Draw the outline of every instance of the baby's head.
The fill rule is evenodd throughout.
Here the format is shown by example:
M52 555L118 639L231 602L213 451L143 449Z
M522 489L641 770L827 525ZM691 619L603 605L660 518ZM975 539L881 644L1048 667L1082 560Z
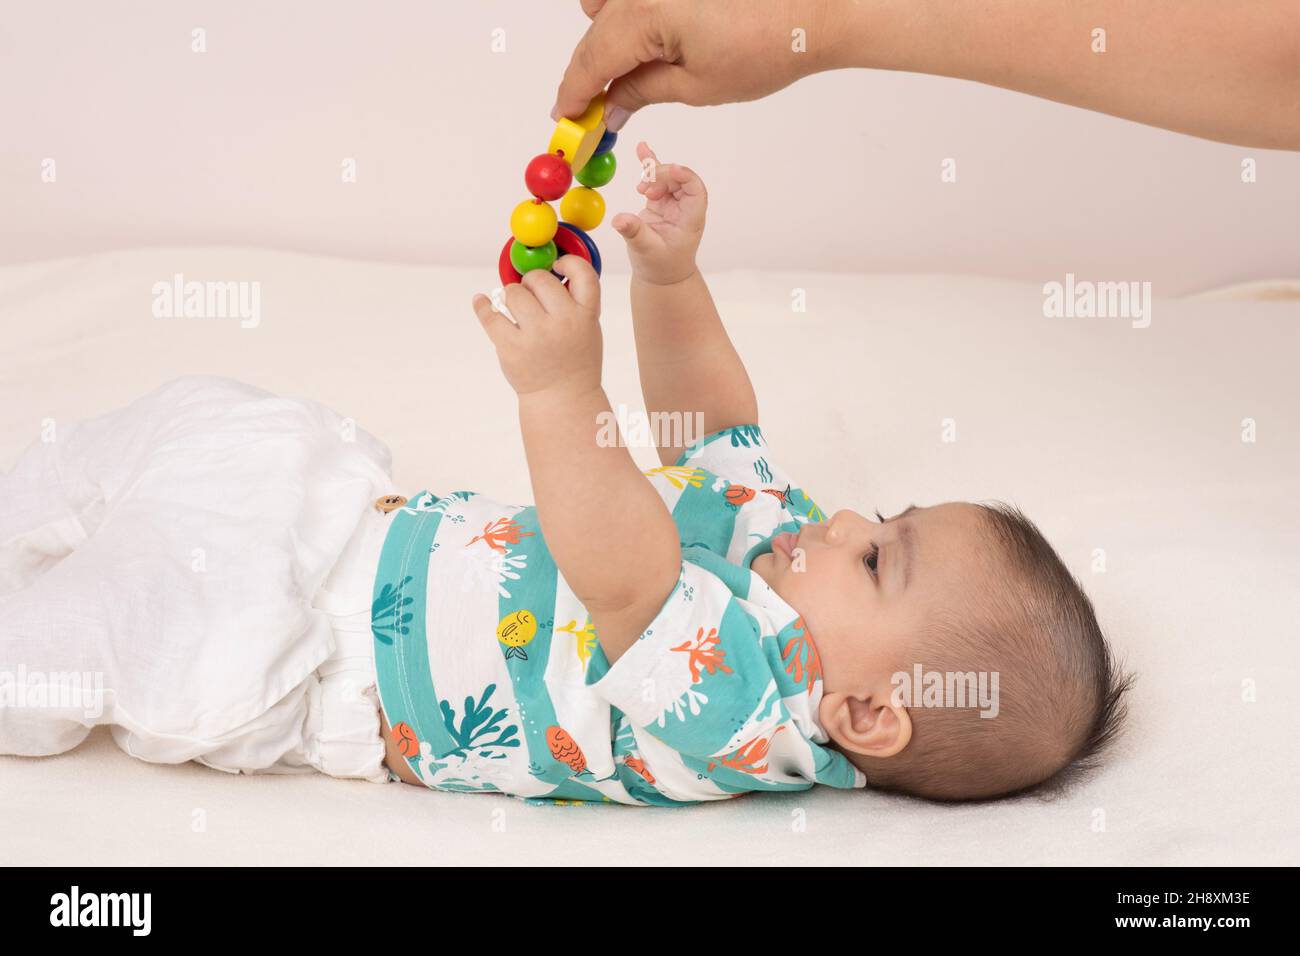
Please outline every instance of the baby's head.
M759 556L750 565L802 618L820 657L824 691L818 714L834 745L865 773L870 786L941 800L986 799L1062 783L1081 772L1117 732L1130 679L1119 674L1086 595L1041 534L1019 511L1005 506L946 503L874 521L848 510L774 540L772 553Z

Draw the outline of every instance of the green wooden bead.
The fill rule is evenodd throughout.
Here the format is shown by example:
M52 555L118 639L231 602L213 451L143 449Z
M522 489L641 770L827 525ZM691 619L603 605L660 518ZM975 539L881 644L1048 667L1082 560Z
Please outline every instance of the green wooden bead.
M576 178L582 185L593 188L601 187L609 183L615 175L617 163L614 154L610 152L594 154L583 168L576 174Z
M521 275L536 269L549 269L554 263L558 256L558 250L554 240L550 241L543 245L535 247L526 246L516 240L512 245L510 251L511 262L517 272Z

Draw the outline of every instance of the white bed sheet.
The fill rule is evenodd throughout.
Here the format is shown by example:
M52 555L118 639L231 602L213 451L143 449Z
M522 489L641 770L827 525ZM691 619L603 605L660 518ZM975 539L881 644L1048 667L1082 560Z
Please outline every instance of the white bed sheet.
M0 758L0 854L11 863L283 863L726 862L1103 864L1297 863L1300 593L1300 375L1300 301L1158 300L1146 330L1124 319L1044 319L1041 286L968 277L851 275L743 271L710 276L713 293L757 384L768 439L823 506L893 509L952 498L1013 500L1039 523L1089 589L1115 646L1138 675L1129 728L1106 769L1065 798L951 807L856 791L755 797L675 811L585 805L534 807L504 797L439 793L315 777L233 777L197 766L153 767L121 755L101 730L77 751L51 759ZM330 403L391 444L401 488L480 489L512 501L530 497L511 395L468 305L472 293L496 285L490 271L361 263L235 247L142 250L0 268L0 467L8 468L46 420L68 421L113 407L180 373L217 373ZM151 316L152 287L180 272L187 279L260 282L262 317L255 329L231 319L161 319ZM606 385L613 402L638 406L625 276L605 276ZM1256 422L1257 441L1241 441L1245 418ZM940 440L946 418L955 420L956 442ZM1094 549L1105 550L1105 572L1094 571ZM802 288L808 311L791 310Z

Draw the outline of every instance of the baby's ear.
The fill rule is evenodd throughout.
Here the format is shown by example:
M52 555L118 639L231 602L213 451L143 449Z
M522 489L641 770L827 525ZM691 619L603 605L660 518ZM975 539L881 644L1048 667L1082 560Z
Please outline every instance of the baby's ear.
M841 692L834 692L824 696L819 707L819 719L832 739L841 749L867 757L886 758L900 753L909 744L912 733L912 723L906 706L894 700L890 694L862 696Z

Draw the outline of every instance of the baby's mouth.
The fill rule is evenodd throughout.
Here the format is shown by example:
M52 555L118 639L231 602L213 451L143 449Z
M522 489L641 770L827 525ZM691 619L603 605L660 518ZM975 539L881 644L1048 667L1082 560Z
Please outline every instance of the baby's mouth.
M797 545L799 534L791 532L785 532L775 536L772 540L772 549L782 554L789 560L793 560L793 552Z

